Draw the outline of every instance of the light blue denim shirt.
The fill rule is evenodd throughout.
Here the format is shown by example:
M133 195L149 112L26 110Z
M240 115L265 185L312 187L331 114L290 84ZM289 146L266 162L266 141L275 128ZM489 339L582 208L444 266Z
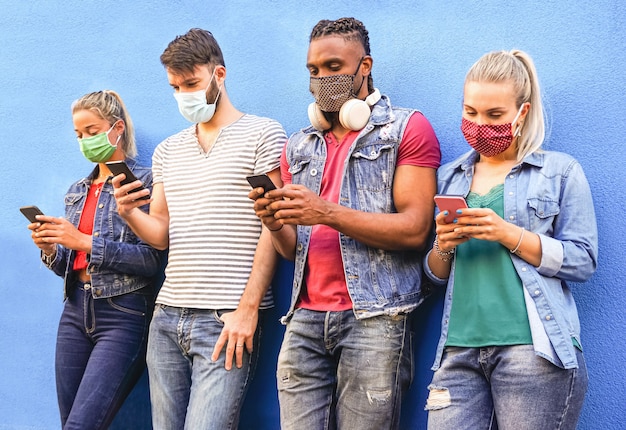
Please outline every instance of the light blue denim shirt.
M391 213L396 212L393 199L393 181L399 146L408 121L414 110L392 107L388 98L384 96L373 108L368 124L361 130L349 150L343 173L339 199L339 204L362 212ZM360 242L340 233L340 245L346 282L356 318L361 319L384 314L390 315L412 311L423 299L420 288L422 253L417 251L393 251L371 248ZM321 132L310 127L291 135L286 148L286 154L293 183L303 185L319 195L326 158L326 144ZM287 315L282 319L285 323L292 315L304 282L304 271L311 234L312 227L298 225L295 266L291 305Z
M160 269L161 253L139 239L117 212L116 202L113 194L114 190L109 177L105 183L99 195L95 213L92 240L92 252L88 256L88 271L91 276L93 298L102 298L120 295L148 287L153 288L154 278ZM97 166L89 176L78 181L71 186L65 196L65 218L77 227L93 177L97 177L99 170ZM64 286L65 298L69 293L69 289L76 280L73 264L76 252L57 244L57 251L53 261L47 261L42 252L42 259L53 272L64 278ZM134 160L128 158L126 162L135 175L150 189L152 185L152 174L150 168L138 166ZM148 204L140 208L147 212ZM146 294L154 294L154 291L146 291Z
M572 337L580 343L580 325L575 303L567 282L585 282L595 271L597 266L598 242L596 221L590 188L581 166L573 157L563 153L541 151L529 155L509 172L504 183L504 211L506 220L539 235L542 251L541 263L537 268L512 253L511 257L515 268L524 286L524 293L535 353L562 368L570 369L578 367ZM474 150L438 169L438 193L468 196L478 155ZM442 321L442 330L433 370L439 368L447 336L454 284L454 261L447 284ZM428 277L436 283L443 285L446 281L435 276L430 269L425 258L425 271Z

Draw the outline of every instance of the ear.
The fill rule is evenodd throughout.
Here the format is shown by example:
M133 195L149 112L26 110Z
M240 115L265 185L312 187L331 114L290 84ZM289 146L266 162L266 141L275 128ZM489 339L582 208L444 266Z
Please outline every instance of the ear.
M370 75L371 73L373 63L373 59L371 56L367 55L363 58L361 65L360 71L363 77Z
M518 121L519 121L523 122L530 109L531 104L530 102L526 102L522 105L524 105L520 113Z
M226 77L226 70L225 66L221 65L216 65L215 68L215 78L217 82L221 84L225 81Z
M113 126L113 128L118 135L122 135L124 133L125 129L125 124L124 120L120 119L118 120L117 120Z

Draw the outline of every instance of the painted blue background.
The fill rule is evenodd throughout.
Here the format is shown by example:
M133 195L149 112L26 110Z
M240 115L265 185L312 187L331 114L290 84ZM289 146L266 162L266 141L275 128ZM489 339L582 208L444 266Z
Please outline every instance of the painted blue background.
M305 59L310 29L320 19L354 16L362 20L370 31L375 83L397 105L420 108L430 120L440 139L445 162L468 149L459 130L463 79L468 68L481 55L489 50L522 48L535 58L550 115L551 131L546 147L571 153L583 164L594 194L600 237L600 266L591 281L573 286L583 325L583 339L590 375L589 390L579 429L619 429L626 420L626 300L624 292L626 180L618 173L625 163L626 97L626 5L622 0L497 2L485 0L421 1L224 1L136 0L129 2L64 0L60 1L3 1L0 7L0 141L4 156L0 158L0 406L0 429L52 429L59 428L53 374L55 332L62 305L62 281L41 265L18 206L36 204L49 214L63 214L62 198L69 184L92 169L78 150L71 121L70 103L84 93L107 88L120 92L136 125L141 162L148 163L154 147L164 138L188 125L178 112L158 57L171 39L195 26L212 30L223 48L228 72L227 87L233 103L242 110L278 119L290 134L307 123L306 107L310 100ZM242 429L278 429L278 415L274 376L274 363L283 329L277 321L287 306L291 265L285 262L276 277L278 304L265 328L266 339L260 368L242 414ZM439 325L441 301L438 296L417 312L414 385L404 405L403 428L425 428L424 402ZM144 382L130 399L114 427L140 429L149 427Z

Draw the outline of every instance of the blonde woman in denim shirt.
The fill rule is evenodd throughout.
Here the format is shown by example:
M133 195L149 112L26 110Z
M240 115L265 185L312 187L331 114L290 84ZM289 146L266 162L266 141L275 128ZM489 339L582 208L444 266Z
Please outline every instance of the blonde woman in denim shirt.
M432 281L447 285L441 336L433 369L434 374L427 403L429 429L575 429L588 383L580 335L579 319L568 282L584 282L595 272L597 261L597 230L591 193L581 165L568 154L540 150L544 137L544 117L535 67L530 57L521 51L487 53L473 65L466 77L461 130L473 150L440 168L438 172L438 193L464 196L470 208L455 210L453 222L445 223L446 210L436 216L436 240L426 258L425 268Z
M90 175L72 185L65 197L65 217L38 216L38 222L29 225L34 242L42 250L42 259L51 270L64 279L65 304L58 328L55 364L58 400L63 429L107 429L144 369L148 328L154 301L154 278L160 267L160 253L139 240L118 215L111 182L112 175L105 162L123 159L146 186L151 186L151 169L136 165L132 158L136 153L132 122L119 95L112 91L100 91L86 95L72 104L72 116L81 151L89 161L97 163Z

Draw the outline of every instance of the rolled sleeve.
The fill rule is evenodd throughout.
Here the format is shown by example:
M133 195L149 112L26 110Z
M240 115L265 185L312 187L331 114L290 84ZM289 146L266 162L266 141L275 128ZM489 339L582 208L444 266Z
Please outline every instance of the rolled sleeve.
M423 268L424 272L429 279L430 279L432 283L438 286L443 286L447 284L448 278L444 279L440 278L435 275L434 274L430 268L428 262L428 258L432 250L428 252L424 258L423 264Z
M540 266L536 270L544 276L551 277L555 276L560 270L563 263L564 255L562 243L558 240L541 234L539 234L540 242L541 240L542 253Z

